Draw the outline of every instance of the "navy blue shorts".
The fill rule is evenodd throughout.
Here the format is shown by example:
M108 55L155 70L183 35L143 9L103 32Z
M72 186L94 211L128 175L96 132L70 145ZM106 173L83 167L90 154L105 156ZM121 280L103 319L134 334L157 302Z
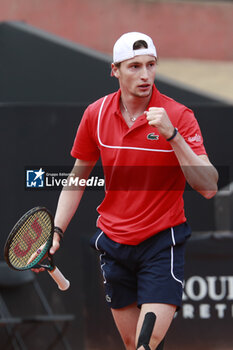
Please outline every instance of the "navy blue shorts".
M183 284L184 274L184 259L185 243L191 232L189 225L184 223L175 227L163 231L155 235L136 246L121 244L111 240L104 232L98 229L96 233L91 239L90 243L93 248L100 252L100 263L103 276L106 296L106 300L111 308L118 309L129 305L135 302L140 306L145 303L162 303L176 305L178 309L182 303Z

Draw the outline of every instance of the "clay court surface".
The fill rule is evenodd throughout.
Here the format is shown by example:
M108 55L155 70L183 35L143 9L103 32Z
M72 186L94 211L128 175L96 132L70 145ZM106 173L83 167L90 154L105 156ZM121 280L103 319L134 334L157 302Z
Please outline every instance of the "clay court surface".
M231 104L233 104L233 61L208 61L202 60L180 59L169 59L161 58L157 70L159 75L160 75L178 82L204 93L210 94Z

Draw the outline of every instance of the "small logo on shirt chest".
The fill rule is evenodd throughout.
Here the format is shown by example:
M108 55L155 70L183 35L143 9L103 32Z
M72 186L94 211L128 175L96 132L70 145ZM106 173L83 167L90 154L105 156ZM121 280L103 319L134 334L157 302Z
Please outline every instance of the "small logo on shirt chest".
M150 133L147 135L147 139L150 140L159 140L159 135L157 135L154 133Z

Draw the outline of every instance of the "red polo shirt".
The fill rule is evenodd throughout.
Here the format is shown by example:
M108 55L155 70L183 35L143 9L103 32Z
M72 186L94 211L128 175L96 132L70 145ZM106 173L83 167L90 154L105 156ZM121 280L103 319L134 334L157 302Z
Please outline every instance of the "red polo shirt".
M98 160L100 155L105 175L106 187L105 198L98 208L99 217L96 225L103 230L112 240L121 243L135 245L163 230L186 221L183 202L183 193L185 186L185 179L170 143L160 134L156 128L148 125L145 114L137 118L132 127L128 127L121 113L120 102L121 90L109 95L88 106L80 123L71 153L73 157L85 160ZM148 107L164 107L172 123L179 131L191 148L197 155L206 154L200 129L192 111L183 105L160 93L154 86L152 96Z

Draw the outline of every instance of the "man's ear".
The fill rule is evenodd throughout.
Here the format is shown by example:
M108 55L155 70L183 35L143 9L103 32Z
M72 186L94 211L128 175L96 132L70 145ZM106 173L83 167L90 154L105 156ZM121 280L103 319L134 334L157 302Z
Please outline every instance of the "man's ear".
M113 64L115 63L112 63L111 68L112 69L111 72L111 76L116 76L114 77L119 78L119 69Z

